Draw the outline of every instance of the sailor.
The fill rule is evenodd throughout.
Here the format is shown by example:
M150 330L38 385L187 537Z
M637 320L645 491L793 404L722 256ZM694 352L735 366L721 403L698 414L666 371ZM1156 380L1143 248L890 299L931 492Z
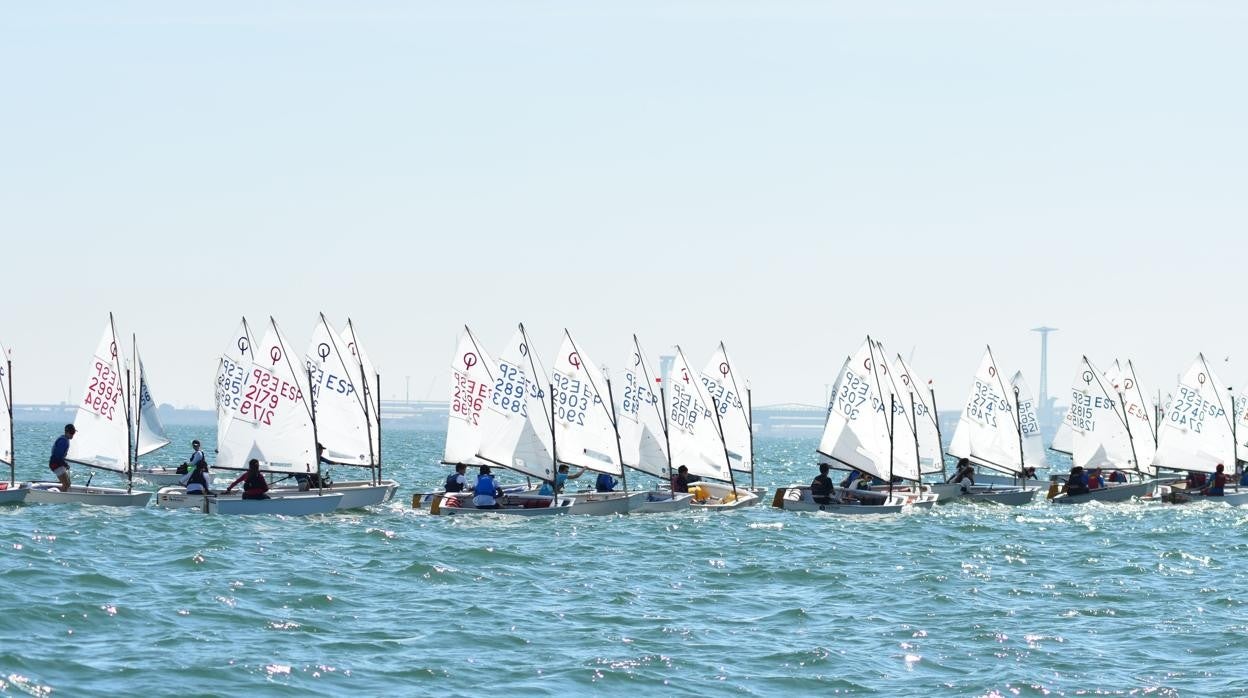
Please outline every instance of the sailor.
M1103 477L1101 468L1097 467L1092 469L1090 473L1086 477L1089 490L1101 489L1105 489L1105 482Z
M966 482L973 487L974 483L975 468L967 458L961 458L958 462L956 472L950 477L950 482L956 484Z
M1063 490L1068 495L1074 495L1085 494L1089 492L1088 475L1084 471L1083 466L1073 466L1071 470Z
M482 465L473 490L473 503L475 507L485 509L498 509L502 507L496 499L502 496L502 491L495 482L489 466Z
M206 461L201 458L196 465L194 470L189 474L189 478L186 484L186 494L212 495L207 478L207 473L208 469Z
M1224 472L1224 465L1219 463L1211 483L1200 491L1204 496L1213 496L1217 497L1224 496L1224 488L1227 482L1227 477Z
M811 495L815 503L823 505L831 504L835 490L832 481L828 475L830 467L826 462L819 465L820 474L813 479L810 486Z
M458 462L455 466L454 472L447 476L444 487L446 493L461 492L467 489L466 474L466 464Z
M550 481L544 481L540 489L538 494L544 496L553 496L558 493L562 493L567 480L570 479L577 479L587 471L583 468L575 474L569 474L569 465L560 463L554 483L554 487L552 489Z
M229 494L236 485L243 483L243 499L271 499L267 494L269 487L259 467L259 460L252 458L248 464L248 469L228 486L224 493Z
M680 493L688 493L690 484L700 481L699 477L690 475L687 466L682 465L678 468L677 473L672 479L672 486L673 492Z
M70 441L76 433L76 427L71 423L65 425L63 435L56 439L50 456L49 467L54 475L58 478L63 492L68 492L71 486L69 465L66 459L70 446Z
M1128 482L1126 475L1120 470L1115 469L1110 475L1108 479L1109 483L1116 483L1120 484Z
M596 491L600 493L613 492L617 482L610 474L605 472L598 475L595 484Z

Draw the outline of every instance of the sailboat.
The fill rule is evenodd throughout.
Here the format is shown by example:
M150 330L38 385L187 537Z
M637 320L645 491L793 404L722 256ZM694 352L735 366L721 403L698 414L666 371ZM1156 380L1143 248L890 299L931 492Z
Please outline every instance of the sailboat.
M258 459L262 471L284 475L319 473L319 464L315 455L317 440L314 418L310 403L307 370L296 358L274 320L270 318L266 332L248 366L238 402L234 404L224 431L218 432L216 468L244 470L251 459ZM307 515L332 512L342 502L343 494L324 491L294 492L270 491L270 499L244 499L241 494L188 495L183 488L166 487L159 492L158 503L162 507L200 509L206 513Z
M717 406L723 439L732 470L749 474L750 483L747 489L761 498L766 494L766 488L755 487L752 418L752 396L749 385L738 379L736 364L729 359L724 343L721 341L700 375L700 379L713 405Z
M170 443L159 417L157 409L148 384L146 372L137 347L137 338L132 336L132 351L137 374L133 394L137 397L134 401L134 430L135 456L134 475L156 486L177 484L182 476L176 472L176 468L171 468L158 466L145 468L140 467L139 458L165 447Z
M381 422L375 417L379 412L373 404L376 393L372 388L353 328L349 320L346 330L350 341L344 343L334 331L322 313L313 334L305 359L317 442L320 447L319 460L323 463L369 468L370 474L376 473L379 466L379 440L374 439ZM399 484L394 481L371 478L366 481L336 481L324 485L320 490L343 494L338 509L355 509L383 503L391 499ZM271 496L300 490L296 487L279 487Z
M809 485L794 485L778 490L772 506L792 511L822 511L841 514L876 514L897 513L915 506L931 506L938 496L909 488L894 490L893 477L897 475L917 483L920 477L913 433L903 440L896 423L900 411L891 378L887 374L887 360L880 345L868 336L858 351L843 363L834 386L830 407L817 451L821 463L857 470L887 482L889 487L882 491L838 489L831 503L823 504L814 501Z
M987 346L952 438L948 453L956 458L966 458L974 464L1009 476L1015 485L1003 485L993 482L986 485L980 483L966 488L964 495L974 501L988 501L1011 505L1025 504L1033 500L1039 490L1038 486L1025 484L1030 469L1045 468L1045 458L1031 395L1020 373L1016 373L1008 388L997 366L990 347Z
M929 382L925 384L899 353L895 359L892 373L895 384L900 384L901 392L900 399L901 405L912 428L920 475L937 479L923 486L938 496L938 503L954 499L962 495L960 485L946 482L946 471L943 452L943 443L937 413L934 389Z
M707 509L734 509L758 504L758 495L736 484L731 465L732 459L724 439L718 406L706 392L701 381L690 368L681 349L678 345L670 376L662 390L671 467L675 470L684 465L690 474L703 479L688 489L694 496L690 506Z
M552 368L551 383L551 409L554 420L552 444L556 462L619 478L620 490L611 492L583 491L566 491L562 494L575 502L572 514L623 514L641 506L650 495L644 491L628 491L618 427L607 382L603 374L575 342L567 329Z
M0 345L0 352L4 358L4 363L0 365L0 395L3 399L4 416L0 421L0 462L8 466L10 478L7 482L0 481L0 504L16 504L24 501L30 488L28 483L20 483L15 480L15 454L13 420L12 385L12 363L9 352Z
M1072 385L1070 420L1073 465L1088 470L1099 468L1114 470L1127 474L1131 481L1123 483L1106 482L1106 486L1082 494L1055 493L1051 498L1054 503L1069 504L1091 501L1118 502L1148 495L1155 489L1156 482L1148 477L1152 472L1151 459L1155 454L1147 448L1153 440L1147 425L1132 415L1132 408L1139 412L1139 406L1125 398L1123 388L1125 384L1120 368L1109 372L1098 371L1084 355ZM1136 444L1150 460L1143 461ZM1132 421L1141 433L1133 434Z
M1240 487L1234 476L1239 469L1234 466L1240 449L1237 421L1229 394L1221 380L1208 364L1202 353L1182 376L1159 425L1157 447L1153 462L1156 467L1172 470L1214 474L1219 463L1224 466L1228 478L1227 491L1223 497L1206 496L1177 485L1160 485L1157 492L1163 500L1176 502L1193 501L1223 502L1235 506L1248 505L1248 491Z
M363 399L370 442L371 466L371 485L376 488L385 488L386 493L382 501L390 501L399 484L394 479L383 479L382 474L383 465L381 436L382 432L380 374L370 359L358 337L353 322L349 317L340 337L349 355L356 361L356 369L360 372L363 389ZM341 487L362 486L369 484L359 481L345 481L334 484Z
M544 370L536 357L524 327L521 323L498 361L494 383L484 410L477 408L474 401L472 414L478 414L481 439L475 456L486 464L512 470L524 475L551 482L555 479L554 432ZM473 492L436 494L430 505L430 515L468 515L491 514L528 516L559 515L571 510L574 500L559 495L507 494L499 502L500 508L480 509L473 505Z
M667 448L667 428L663 415L663 404L655 387L662 382L649 363L636 335L633 335L633 350L624 370L621 389L612 391L620 441L621 461L627 467L658 478L665 487L650 490L645 501L632 511L649 513L674 511L688 508L692 499L691 494L671 492L670 487L672 473Z
M72 485L68 491L62 491L60 482L33 482L25 501L32 503L72 503L113 506L145 506L153 493L133 490L132 481L133 475L131 417L128 373L122 356L113 318L111 314L90 364L84 396L78 403L74 423L76 432L70 443L67 461L96 469L125 474L127 478L126 488L90 487L90 476L86 485Z

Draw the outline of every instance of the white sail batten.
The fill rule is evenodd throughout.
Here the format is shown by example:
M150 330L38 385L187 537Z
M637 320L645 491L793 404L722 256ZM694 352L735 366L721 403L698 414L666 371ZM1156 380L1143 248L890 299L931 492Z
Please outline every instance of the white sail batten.
M554 444L558 462L614 475L624 475L611 405L604 375L576 344L567 329L552 368L551 381L553 390Z
M495 382L487 410L482 415L482 439L477 456L488 462L546 480L554 480L554 454L545 373L536 358L524 328L521 323L499 359Z
M615 391L617 422L619 429L623 464L630 467L665 480L670 479L671 471L667 451L663 410L657 390L659 379L647 360L635 334L632 355L623 372L623 385Z
M676 346L676 354L664 393L670 451L671 467L676 470L683 464L692 475L728 481L732 477L724 450L723 440L710 405L710 398L705 392L700 381L689 366L680 348Z
M152 396L147 380L145 368L138 351L136 342L134 350L134 360L138 374L135 419L135 433L136 457L146 455L166 446L170 441L159 418L156 404Z
M711 401L712 408L718 407L723 437L732 469L743 472L753 471L752 442L752 426L750 422L749 396L744 382L740 380L734 363L729 358L722 340L699 377L704 388Z
M1228 471L1233 471L1236 448L1231 415L1227 408L1228 397L1224 386L1201 354L1183 375L1167 407L1158 430L1158 445L1152 464L1161 468L1212 473L1218 464L1223 464Z
M974 377L973 384L954 432L948 454L958 458L966 458L980 465L1011 475L1021 475L1023 459L1014 409L1012 390L1008 390L988 346Z
M129 469L130 433L128 399L126 392L126 378L123 367L125 363L111 315L90 362L83 398L78 401L74 424L76 432L70 444L67 460L96 468L125 472Z
M313 473L319 471L315 452L316 434L310 405L306 369L293 352L272 318L262 340L255 348L254 357L250 363L239 404L233 411L225 432L218 435L218 466L230 469L245 469L252 458L257 459L265 471L289 473Z
M448 464L463 464L475 466L487 463L476 455L483 436L482 423L487 406L491 402L496 364L480 345L469 328L465 325L458 340L456 350L451 362L448 429L444 449L443 461Z
M217 411L217 429L218 439L226 431L233 414L239 407L242 401L243 389L252 361L254 342L247 322L244 317L231 337L230 343L220 357L216 379L215 400Z
M899 398L904 401L903 407L910 416L918 444L918 454L920 471L924 474L943 473L943 445L941 444L935 408L931 391L927 389L928 383L917 376L905 360L898 354L894 363L893 372L894 380L900 383L903 389Z
M368 411L364 396L363 377L359 362L349 353L322 313L314 330L304 360L309 377L311 403L316 422L316 438L323 448L321 457L331 463L359 466L373 466L370 438Z

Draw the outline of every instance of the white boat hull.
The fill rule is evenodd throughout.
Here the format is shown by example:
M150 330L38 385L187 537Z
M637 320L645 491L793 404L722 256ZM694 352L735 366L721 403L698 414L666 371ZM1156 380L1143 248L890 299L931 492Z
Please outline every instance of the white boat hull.
M29 483L16 483L15 485L9 486L4 489L0 490L0 505L23 503L30 489Z
M152 496L152 492L136 491L129 492L121 488L72 486L68 492L61 492L59 483L38 482L32 483L24 501L34 504L75 504L123 507L144 507Z
M1233 507L1248 506L1248 490L1233 490L1220 497L1203 495L1196 493L1188 493L1184 488L1176 488L1169 485L1158 486L1157 498L1168 503L1182 503L1205 502L1216 503L1221 502Z
M870 496L868 500L875 503L865 503L861 501L834 501L828 504L815 503L811 494L809 486L796 485L778 489L772 505L787 511L802 512L824 512L849 515L866 515L895 514L912 508L924 497L914 493L899 493L882 497ZM929 494L927 501L934 505L935 497ZM879 493L868 493L874 495Z
M1157 482L1152 480L1142 482L1119 484L1108 484L1106 488L1101 488L1077 495L1059 494L1050 499L1054 504L1076 504L1094 501L1110 503L1127 501L1132 498L1148 496L1157 486Z
M685 510L689 508L692 500L692 495L685 493L673 493L667 490L653 490L645 493L647 497L633 508L630 513L660 513Z
M298 516L324 514L335 511L339 507L343 494L334 494L299 493L299 494L267 499L243 499L241 495L215 496L207 496L206 513L228 515L275 515Z
M303 490L292 487L279 487L270 489L268 493L271 497L285 497L289 494L326 493L335 493L344 495L338 507L343 510L362 508L376 505L391 501L399 484L393 480L383 480L379 485L366 481L357 481L335 482L322 490L313 489Z
M994 485L1020 487L1036 487L1046 491L1051 481L1035 479L1020 480L1007 475L989 473L981 470L975 474L974 479L976 485Z
M515 516L539 516L562 515L570 512L573 507L573 500L562 496L556 502L549 497L522 495L507 497L501 508L480 509L472 505L472 495L468 493L457 493L449 496L444 494L435 496L430 504L430 514L448 516L469 516L492 515ZM531 506L540 502L545 506Z
M1019 487L1001 486L977 486L970 487L962 496L963 501L992 503L1009 506L1020 506L1033 502L1040 491L1039 487Z
M204 510L204 496L199 494L186 494L184 487L176 486L172 487L163 487L156 493L155 506L162 508L177 509L191 509Z
M758 504L761 498L759 492L766 492L759 488L751 489L741 486L733 488L730 484L704 480L689 484L690 492L693 496L690 506L692 508L711 510L723 510L744 508ZM704 496L699 497L694 488L700 488Z
M950 483L925 483L923 486L930 489L932 493L937 495L937 499L938 503L947 503L961 497L962 493L960 484Z

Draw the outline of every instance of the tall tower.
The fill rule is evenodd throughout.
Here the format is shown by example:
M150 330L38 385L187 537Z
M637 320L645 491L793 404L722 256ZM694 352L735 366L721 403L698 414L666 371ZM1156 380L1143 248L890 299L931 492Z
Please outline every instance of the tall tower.
M1039 403L1041 408L1038 412L1038 418L1042 427L1049 425L1053 406L1049 403L1047 380L1047 342L1049 333L1057 331L1057 328L1042 326L1031 330L1041 334L1041 358L1039 378Z

